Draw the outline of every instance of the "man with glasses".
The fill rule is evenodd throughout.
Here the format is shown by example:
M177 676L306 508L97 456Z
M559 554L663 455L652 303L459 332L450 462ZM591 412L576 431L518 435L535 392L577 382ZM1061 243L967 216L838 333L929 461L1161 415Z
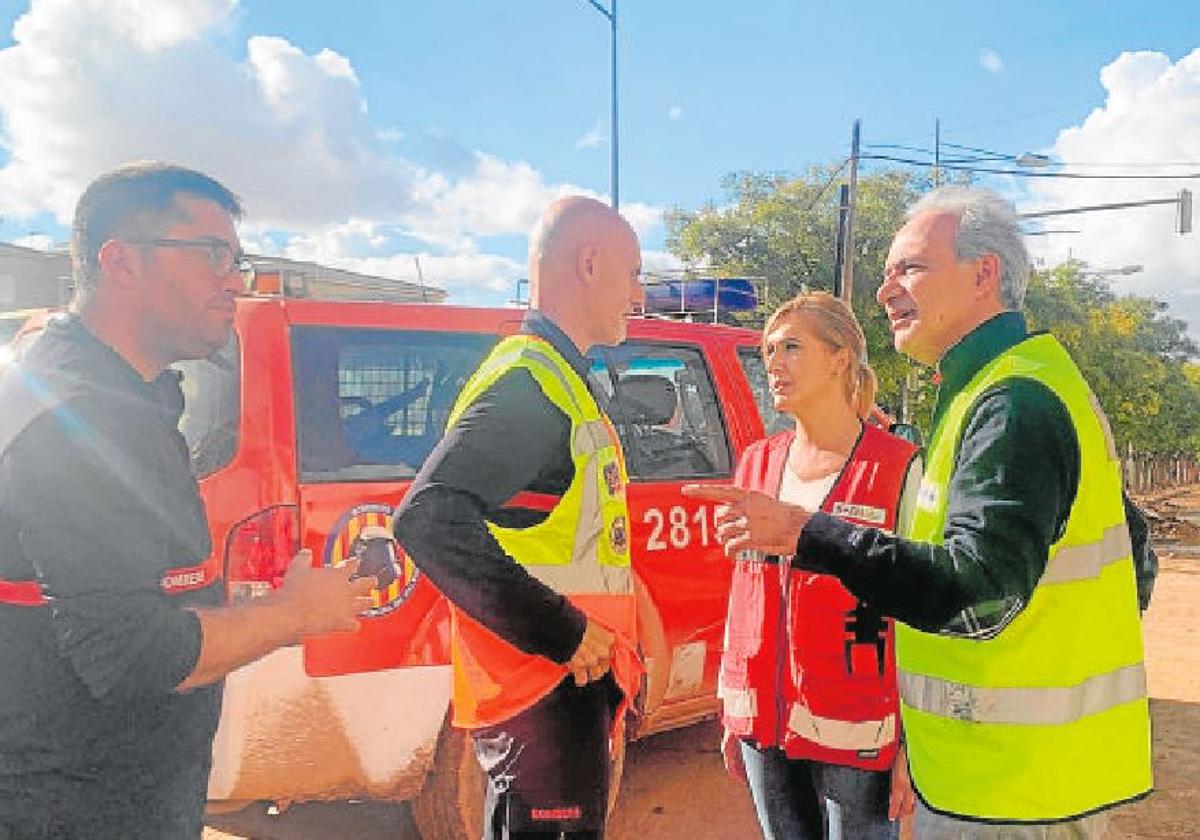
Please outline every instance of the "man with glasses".
M203 174L171 164L130 164L100 177L85 190L76 209L72 246L76 292L69 314L52 319L0 380L0 642L0 838L199 837L224 674L302 636L355 628L357 613L370 605L371 578L353 580L356 565L313 570L309 551L298 554L281 588L247 605L221 607L221 581L206 562L212 550L206 517L177 424L183 399L173 361L206 357L229 341L236 297L250 268L233 229L241 204L225 187Z

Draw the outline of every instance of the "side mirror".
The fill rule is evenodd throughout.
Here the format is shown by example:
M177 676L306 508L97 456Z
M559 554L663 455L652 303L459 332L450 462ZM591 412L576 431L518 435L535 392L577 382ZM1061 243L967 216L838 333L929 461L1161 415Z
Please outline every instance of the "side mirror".
M890 425L889 430L893 435L910 442L919 447L923 446L922 436L919 429L915 426L911 424L898 422Z

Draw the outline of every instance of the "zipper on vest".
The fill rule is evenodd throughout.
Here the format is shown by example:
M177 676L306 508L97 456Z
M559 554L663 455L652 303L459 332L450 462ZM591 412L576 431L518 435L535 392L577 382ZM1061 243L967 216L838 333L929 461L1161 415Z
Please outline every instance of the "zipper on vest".
M778 566L781 597L777 635L776 677L775 684L776 704L773 735L775 744L782 749L784 741L784 725L788 691L784 692L784 670L790 650L790 592L791 566L789 557L780 556Z

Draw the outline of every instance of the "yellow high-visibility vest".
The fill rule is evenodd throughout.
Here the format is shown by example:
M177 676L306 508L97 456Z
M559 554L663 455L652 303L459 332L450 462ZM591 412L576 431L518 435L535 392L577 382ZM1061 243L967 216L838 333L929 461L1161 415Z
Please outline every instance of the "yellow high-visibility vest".
M527 334L505 338L487 357L462 390L447 422L451 429L466 409L505 373L518 368L527 370L548 399L571 420L570 441L574 473L569 487L542 522L525 528L508 528L489 521L486 525L503 550L548 587L566 596L590 617L617 632L617 646L612 667L617 683L632 698L641 671L636 652L636 612L630 560L626 487L628 479L617 434L579 375L548 341ZM452 607L452 661L454 676L454 723L468 729L495 724L523 711L550 692L566 676L567 667L517 649L460 610Z
M1004 380L1023 378L1040 381L1054 392L1069 411L1080 448L1080 480L1064 533L1050 548L1047 566L1023 611L991 638L969 638L922 632L897 622L896 641L901 707L913 782L923 800L934 810L981 820L1044 822L1074 817L1147 794L1152 785L1149 716L1135 576L1123 507L1121 468L1107 420L1073 360L1051 335L1033 335L987 364L952 400L931 439L917 511L905 537L940 545L946 520L948 490L966 420L983 393Z

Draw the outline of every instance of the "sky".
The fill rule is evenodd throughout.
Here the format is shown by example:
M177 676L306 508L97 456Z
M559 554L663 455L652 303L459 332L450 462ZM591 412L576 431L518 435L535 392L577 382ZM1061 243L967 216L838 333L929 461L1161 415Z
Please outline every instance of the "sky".
M0 0L0 240L40 247L63 242L78 191L97 174L132 158L165 158L210 172L243 196L248 214L240 229L246 248L414 281L418 267L456 303L504 303L525 275L526 234L547 202L570 192L610 197L610 33L608 20L586 0L379 0L33 0ZM853 119L862 119L862 142L931 148L938 119L942 143L981 147L1008 155L1041 152L1058 164L1045 171L1114 174L1200 174L1200 3L1079 0L994 4L862 2L621 0L618 11L620 206L642 239L645 265L655 270L679 265L664 249L663 210L725 201L720 179L734 170L797 172L846 158ZM1072 232L1029 237L1030 248L1046 265L1077 257L1097 270L1140 264L1142 271L1112 279L1118 291L1159 296L1200 335L1200 233L1176 235L1173 206L1065 216L1043 227ZM1026 211L1173 196L1200 181L997 178L985 179Z

